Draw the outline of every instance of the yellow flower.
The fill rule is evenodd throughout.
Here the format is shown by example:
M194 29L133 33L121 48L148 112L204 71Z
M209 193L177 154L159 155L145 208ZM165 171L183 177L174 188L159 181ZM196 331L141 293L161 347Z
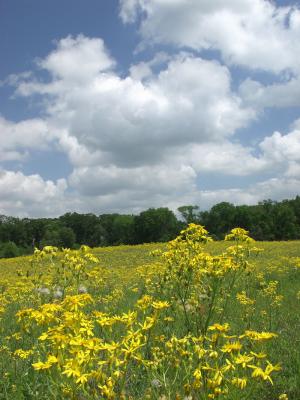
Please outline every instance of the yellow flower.
M57 357L53 355L49 355L47 361L49 363L52 365L53 364L58 363L58 359Z
M238 351L242 348L242 344L239 342L234 342L232 343L226 343L221 349L221 351L225 353L229 353L233 351Z
M33 352L32 350L26 350L18 349L14 352L14 356L15 356L21 359L27 359L31 354L32 356Z
M87 374L83 374L81 375L77 378L76 383L79 384L83 385L84 384L88 381L89 375Z
M146 317L146 319L143 324L139 324L142 330L148 330L152 328L155 322L155 319L152 317Z
M33 366L35 370L43 370L51 368L53 364L59 363L57 357L53 355L49 355L46 362L44 362L44 363L40 361L36 363L33 363L32 366Z
M267 356L265 353L259 352L261 353L256 353L252 351L251 350L250 354L259 359L265 358Z
M253 365L248 365L248 367L253 369L252 377L256 377L261 378L264 380L268 380L273 386L273 382L270 376L270 374L274 371L280 371L281 369L281 368L278 364L274 366L270 363L268 361L268 364L265 370L257 366Z
M246 387L247 383L247 379L245 378L233 378L231 381L231 383L241 389L244 389Z
M242 228L235 228L231 230L231 233L225 236L225 240L227 241L236 240L234 241L249 242L254 242L254 240L248 236L248 234L249 232Z
M35 370L43 370L51 368L52 364L48 362L45 363L41 362L36 362L38 363L33 363L32 365Z
M230 328L228 323L223 324L223 325L216 323L214 324L210 326L209 326L208 330L212 330L212 331L216 330L220 332L227 332Z
M250 330L246 330L244 334L240 336L240 338L247 337L248 337L252 340L258 341L262 341L269 340L278 336L279 335L269 332L259 332Z
M239 304L246 305L251 305L255 304L255 300L248 297L247 296L245 291L241 291L243 292L237 294L236 296L237 300L241 303Z
M67 296L65 299L63 303L63 307L64 305L68 310L77 312L78 310L79 309L90 303L92 303L93 299L92 298L89 294L79 294L81 295Z
M152 303L152 307L155 309L159 310L164 309L170 307L170 306L169 302L165 301L153 301Z
M287 394L284 393L280 395L278 399L279 400L288 400L288 398Z
M67 376L69 377L73 377L78 378L81 376L81 372L77 364L78 363L67 363L64 367L64 372L63 370L62 374Z

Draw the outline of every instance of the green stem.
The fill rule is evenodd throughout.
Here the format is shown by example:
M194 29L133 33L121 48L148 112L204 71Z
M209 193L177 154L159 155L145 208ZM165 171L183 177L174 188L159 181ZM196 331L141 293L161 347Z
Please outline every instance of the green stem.
M235 271L231 282L229 286L228 294L227 294L225 302L221 316L220 320L220 324L222 324L224 319L225 313L227 310L228 305L229 301L229 293L232 293L232 290L234 286L236 279L236 271Z
M214 285L213 289L212 296L209 308L208 314L204 327L203 333L204 337L206 335L209 324L214 310L214 304L216 296L218 289L218 282Z

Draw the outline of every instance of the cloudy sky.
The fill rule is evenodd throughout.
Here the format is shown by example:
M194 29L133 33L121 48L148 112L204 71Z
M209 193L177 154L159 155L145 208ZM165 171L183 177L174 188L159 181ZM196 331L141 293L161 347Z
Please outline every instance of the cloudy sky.
M300 195L300 9L295 1L279 0L115 0L0 0L0 214L20 216L57 216L69 211L102 213L109 212L138 212L149 207L166 206L173 209L186 204L197 204L204 210L221 200L239 204L252 204L265 199L279 200Z

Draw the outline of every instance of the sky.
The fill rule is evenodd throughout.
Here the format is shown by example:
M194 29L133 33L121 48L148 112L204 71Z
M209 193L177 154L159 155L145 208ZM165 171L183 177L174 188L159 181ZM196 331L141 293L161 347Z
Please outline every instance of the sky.
M300 4L294 1L242 0L26 0L0 0L0 214L23 217L55 217L67 212L94 213L137 213L150 207L168 207L173 210L182 205L198 205L203 211L222 201L238 204L254 204L265 199L280 200L300 195Z

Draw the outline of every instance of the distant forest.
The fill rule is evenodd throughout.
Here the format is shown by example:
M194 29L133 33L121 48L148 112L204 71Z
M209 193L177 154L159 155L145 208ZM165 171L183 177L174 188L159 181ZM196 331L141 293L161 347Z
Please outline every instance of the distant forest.
M228 202L222 202L215 205L208 211L200 211L198 206L192 205L183 206L178 208L178 219L175 213L167 208L151 208L137 215L109 214L96 215L92 214L67 213L57 218L18 218L0 215L0 257L11 257L33 253L34 247L41 248L47 245L60 247L77 248L83 244L93 247L126 244L137 244L153 242L165 242L175 238L181 229L191 222L204 225L214 239L221 240L228 231L234 227L241 227L249 230L250 234L254 239L267 241L300 239L300 195L294 199L278 202L267 200L254 205L242 205L236 206Z

